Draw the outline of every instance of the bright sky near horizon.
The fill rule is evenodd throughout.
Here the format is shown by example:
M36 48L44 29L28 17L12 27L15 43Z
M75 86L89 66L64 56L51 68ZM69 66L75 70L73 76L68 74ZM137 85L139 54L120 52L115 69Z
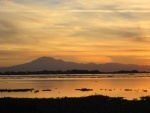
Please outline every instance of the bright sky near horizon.
M150 65L150 0L0 0L0 66L9 66L23 63L28 62L36 58L44 56L48 56L67 61L70 61L82 63L87 63L91 62L98 63L105 63L112 62L128 64Z

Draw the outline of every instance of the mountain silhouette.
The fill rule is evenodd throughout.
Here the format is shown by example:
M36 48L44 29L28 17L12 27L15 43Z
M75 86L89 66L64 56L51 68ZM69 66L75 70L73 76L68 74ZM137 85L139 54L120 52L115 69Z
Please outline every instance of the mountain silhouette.
M144 71L148 71L149 73L150 69L150 66L142 66L131 64L125 65L127 64L112 63L98 64L92 63L84 64L82 63L68 62L61 60L57 60L51 57L43 57L36 59L28 63L23 64L19 65L17 65L9 67L2 67L0 68L0 72L10 71L14 71L18 72L19 71L38 71L49 70L54 71L61 70L63 71L75 69L82 70L98 70L102 72L111 72L123 70L133 70Z

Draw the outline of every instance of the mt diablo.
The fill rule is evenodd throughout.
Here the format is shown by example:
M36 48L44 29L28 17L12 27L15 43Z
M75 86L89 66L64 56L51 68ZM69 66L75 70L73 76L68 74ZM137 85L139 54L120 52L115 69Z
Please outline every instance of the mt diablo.
M28 63L17 65L9 67L2 67L0 68L0 72L13 71L17 72L22 71L38 71L49 70L54 71L61 70L63 71L76 69L79 70L98 70L102 72L111 72L123 70L132 70L145 71L149 72L150 70L150 66L142 66L131 64L125 65L127 64L111 63L100 64L90 63L84 64L82 63L68 62L61 60L57 60L51 57L43 57L36 59Z

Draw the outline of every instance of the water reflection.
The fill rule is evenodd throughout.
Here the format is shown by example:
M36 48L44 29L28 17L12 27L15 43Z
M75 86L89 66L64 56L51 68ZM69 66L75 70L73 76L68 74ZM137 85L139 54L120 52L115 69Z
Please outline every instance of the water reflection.
M85 75L80 77L79 76L71 75L71 78L65 77L60 77L58 74L58 77L46 76L41 78L40 76L28 76L30 77L24 76L15 76L11 77L7 76L8 77L2 76L0 78L0 90L4 89L11 90L13 90L11 92L7 92L7 91L0 92L0 97L26 97L33 98L37 97L37 98L66 97L64 96L71 97L78 97L92 95L99 94L106 95L114 97L124 97L127 99L140 98L138 97L150 95L150 79L147 74L145 75L140 75L138 74L133 76L132 77L128 75L101 75L103 76L97 75L87 75L85 78ZM34 89L33 91L21 92L13 92L14 89ZM111 77L113 76L115 76L115 77Z

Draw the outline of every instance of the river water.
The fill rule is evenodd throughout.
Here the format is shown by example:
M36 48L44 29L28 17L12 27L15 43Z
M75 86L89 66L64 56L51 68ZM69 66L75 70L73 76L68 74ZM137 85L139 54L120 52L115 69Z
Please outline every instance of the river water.
M21 76L23 75L18 75L0 76L0 97L8 97L37 98L47 98L68 97L77 97L93 95L105 95L113 97L124 97L124 98L129 100L134 99L139 99L139 97L144 96L149 96L150 94L150 74L146 73L142 74L96 74L94 75L90 74L78 75L80 74L73 75L75 74L61 75L27 75ZM33 91L21 92L23 91L18 92L12 91L15 89L32 89L33 87ZM11 92L9 92L6 90L11 90ZM5 89L6 91L1 91Z

